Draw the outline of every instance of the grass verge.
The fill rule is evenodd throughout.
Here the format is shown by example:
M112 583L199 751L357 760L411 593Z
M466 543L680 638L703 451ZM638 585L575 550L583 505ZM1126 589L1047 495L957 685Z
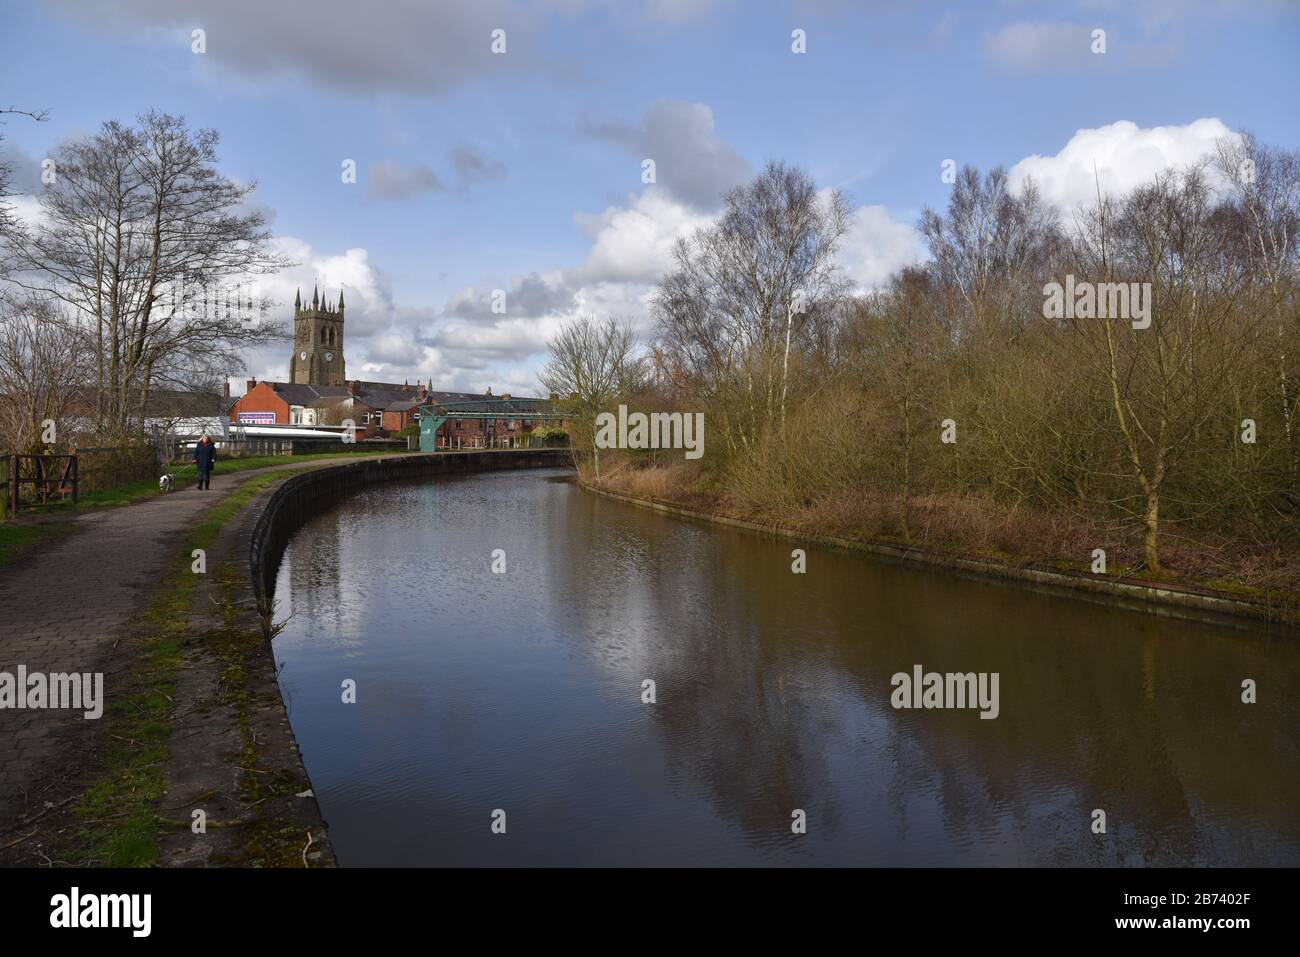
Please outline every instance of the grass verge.
M15 560L23 553L57 537L67 531L71 523L66 519L54 519L33 523L0 523L0 569Z
M299 794L311 786L307 779L282 768L268 768L263 764L264 741L259 742L251 726L249 710L256 700L248 665L261 666L254 660L265 654L265 639L260 628L239 627L233 620L233 595L244 577L235 561L224 562L218 573L227 625L212 637L211 646L223 662L219 699L234 710L242 741L239 767L244 770L240 783L240 798L247 807L273 807L267 801ZM255 819L244 823L238 852L224 856L214 856L213 863L225 866L276 867L301 867L304 862L303 829L299 823L265 812Z

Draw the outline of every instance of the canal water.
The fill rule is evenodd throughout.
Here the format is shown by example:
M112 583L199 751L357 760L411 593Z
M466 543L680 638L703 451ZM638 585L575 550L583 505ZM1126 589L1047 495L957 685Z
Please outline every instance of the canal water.
M669 517L584 493L560 471L479 473L370 488L311 520L292 538L278 576L280 615L292 614L274 646L291 721L342 865L1294 865L1300 862L1300 752L1297 735L1300 641L1129 610L809 547L806 574L791 573L793 543ZM894 708L892 675L925 672L998 673L998 717L982 720L978 708ZM1241 703L1244 679L1257 681L1258 703ZM356 703L343 703L342 685L355 680ZM1106 834L1093 833L1097 810L1104 811ZM505 572L492 572L496 549L504 552Z

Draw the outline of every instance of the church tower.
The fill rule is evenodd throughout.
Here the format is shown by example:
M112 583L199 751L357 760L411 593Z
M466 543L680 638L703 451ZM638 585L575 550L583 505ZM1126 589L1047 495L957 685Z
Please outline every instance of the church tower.
M290 382L297 384L338 386L346 384L343 352L344 299L341 290L337 306L332 308L320 298L315 288L310 306L303 306L299 292L295 297L294 328L294 343L290 366Z

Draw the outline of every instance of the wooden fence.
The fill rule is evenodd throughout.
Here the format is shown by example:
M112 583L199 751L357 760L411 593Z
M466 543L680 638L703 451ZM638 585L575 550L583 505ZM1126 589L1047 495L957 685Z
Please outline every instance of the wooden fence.
M44 504L70 497L73 503L77 503L79 492L78 457L73 454L46 454L36 455L8 454L3 457L6 468L5 494L7 510L15 515L24 504Z
M154 481L158 475L156 452L150 445L78 449L69 453L46 453L40 454L0 453L0 518L11 517L23 508L69 499L75 503L84 494L139 481Z

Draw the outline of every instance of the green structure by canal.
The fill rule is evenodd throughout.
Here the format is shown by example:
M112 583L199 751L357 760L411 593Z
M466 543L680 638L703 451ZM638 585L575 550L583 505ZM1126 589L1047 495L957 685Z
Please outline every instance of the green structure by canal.
M556 410L555 403L532 399L513 399L507 396L497 399L471 400L457 402L431 403L421 407L419 417L419 449L424 452L435 452L442 448L449 448L450 436L440 442L439 431L445 423L452 419L461 422L468 420L486 424L504 421L530 425L562 424L568 420L564 413ZM528 430L516 428L516 434L509 435L511 442L527 440Z

